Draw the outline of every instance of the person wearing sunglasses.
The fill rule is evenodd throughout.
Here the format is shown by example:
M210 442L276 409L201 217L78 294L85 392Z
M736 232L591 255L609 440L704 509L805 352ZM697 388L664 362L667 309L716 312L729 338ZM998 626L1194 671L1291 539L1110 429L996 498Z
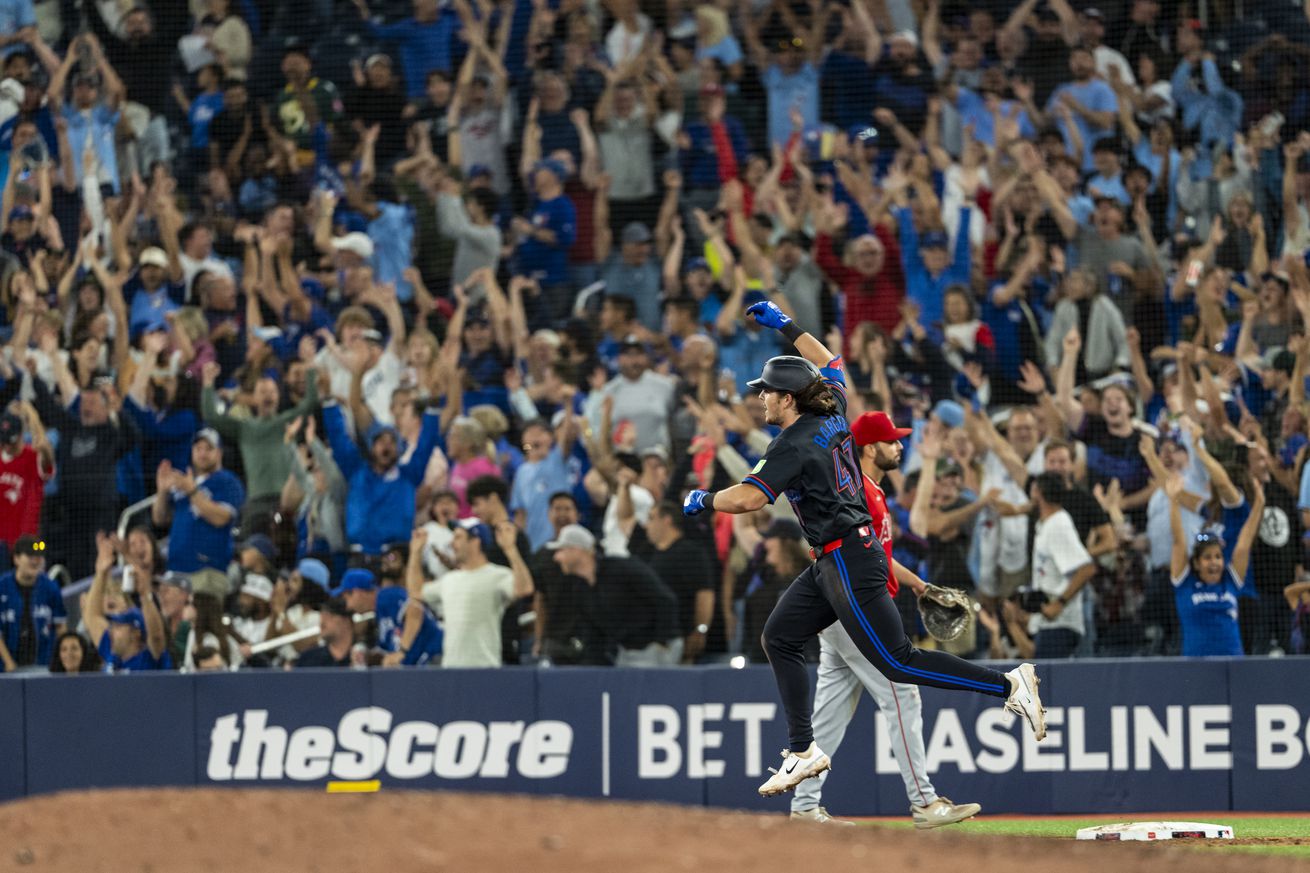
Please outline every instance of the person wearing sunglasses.
M1226 558L1223 538L1208 530L1197 534L1189 547L1184 531L1179 503L1184 487L1183 476L1174 473L1163 486L1170 501L1170 519L1173 542L1171 557L1171 574L1182 637L1182 655L1186 657L1217 656L1243 656L1243 648L1239 624L1238 598L1244 589L1246 573L1254 540L1263 516L1265 497L1261 484L1253 479L1251 484L1252 504L1250 513L1241 527L1230 556Z

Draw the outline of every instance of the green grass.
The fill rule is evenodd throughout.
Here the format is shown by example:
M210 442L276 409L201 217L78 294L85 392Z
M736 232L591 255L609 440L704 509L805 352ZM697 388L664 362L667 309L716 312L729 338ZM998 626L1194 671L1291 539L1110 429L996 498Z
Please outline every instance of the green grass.
M982 818L950 827L951 832L985 835L1072 839L1079 828L1135 820L1157 820L1144 815L1129 815L1080 818L988 819ZM1222 813L1198 816L1200 820L1232 826L1237 839L1310 838L1310 817L1225 818ZM1201 849L1217 848L1223 851L1249 851L1310 859L1310 845L1224 846L1224 840L1203 843L1186 844ZM905 819L876 820L875 825L891 827L912 827L912 821ZM1174 820L1191 820L1193 816L1178 814Z

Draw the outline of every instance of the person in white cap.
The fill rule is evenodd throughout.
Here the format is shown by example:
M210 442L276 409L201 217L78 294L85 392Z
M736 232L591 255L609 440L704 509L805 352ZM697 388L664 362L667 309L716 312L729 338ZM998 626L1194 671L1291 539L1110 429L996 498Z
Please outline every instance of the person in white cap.
M275 594L275 585L267 576L251 573L246 575L238 594L237 607L239 614L233 619L232 626L234 630L244 641L241 648L242 654L247 660L252 656L249 646L265 641L273 624L273 609L272 604ZM283 607L285 605L285 590L282 594Z
M167 459L161 463L156 474L157 491L151 511L152 522L159 528L171 524L167 570L190 574L194 588L223 595L227 594L226 567L231 559L233 546L232 528L239 510L245 500L245 492L239 479L229 471L222 468L221 437L213 428L203 428L193 437L190 468L185 472L175 469Z
M556 662L601 664L613 663L620 666L673 666L681 661L682 640L678 632L678 602L675 594L643 563L632 558L597 555L595 537L581 525L568 525L547 546L564 576L556 581L557 587L543 592L547 610L547 620L537 619L544 641L544 653ZM578 610L580 585L591 592L592 610ZM566 610L571 598L575 612L570 616ZM563 660L576 649L577 659Z
M144 249L138 256L138 272L123 286L123 295L130 303L129 319L131 332L134 336L146 325L162 321L168 313L179 309L186 287L181 283L182 273L180 264L159 247L151 246Z
M338 266L344 269L368 265L374 256L374 244L367 234L357 231L331 239L331 247L338 253L337 262Z

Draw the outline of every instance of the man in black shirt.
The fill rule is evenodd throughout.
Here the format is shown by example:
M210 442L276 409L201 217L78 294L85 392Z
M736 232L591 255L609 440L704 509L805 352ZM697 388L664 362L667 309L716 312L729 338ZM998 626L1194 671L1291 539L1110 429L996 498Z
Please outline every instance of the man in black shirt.
M53 547L47 561L65 564L73 578L85 578L95 570L95 544L88 532L115 529L118 513L116 462L138 444L140 433L132 417L118 414L117 408L122 402L113 392L113 379L106 373L93 376L92 386L71 397L55 398L40 378L30 380L36 395L34 403L44 425L61 433L56 455L59 489L49 502L50 537Z
M1039 741L1046 733L1033 665L1027 663L1006 674L936 651L917 650L910 641L887 589L888 561L872 525L864 493L863 475L846 418L846 392L842 363L819 340L797 327L774 303L761 302L746 309L760 324L779 330L803 357L781 356L768 360L760 378L751 382L765 404L767 422L783 428L760 461L741 483L719 492L691 491L684 502L684 513L693 516L709 508L734 514L759 510L785 492L795 510L816 563L802 572L784 594L764 628L764 645L779 686L788 723L790 745L781 768L758 789L764 797L780 794L829 769L829 758L813 743L812 713L805 645L830 624L840 620L867 660L891 681L978 692L1006 700L1006 708L1024 717Z
M265 145L266 135L249 102L248 90L244 81L235 79L224 81L224 98L223 107L212 120L210 126L209 168L224 170L232 181L239 178L242 158L252 145Z
M1093 559L1102 554L1114 551L1116 544L1116 537L1109 516L1088 490L1076 483L1073 445L1063 440L1053 439L1046 443L1043 456L1045 472L1057 474L1062 477L1066 490L1061 506L1070 514L1078 534ZM1030 527L1030 539L1036 523L1035 518Z
M1251 476L1262 484L1266 498L1262 521L1251 552L1252 577L1258 597L1239 600L1243 640L1247 654L1266 655L1275 644L1289 652L1289 625L1283 589L1301 577L1301 548L1303 528L1297 506L1297 496L1286 489L1272 474L1269 455L1263 447L1256 445L1247 448L1246 457Z
M410 104L407 114L415 121L427 123L429 136L433 152L443 164L448 161L449 149L449 111L454 89L450 74L441 70L431 70L427 75L425 97L422 101Z
M554 552L544 545L531 555L529 566L534 582L533 609L535 617L535 628L532 654L537 657L545 655L544 633L547 608L543 591L547 589L558 591L562 572L554 560ZM547 517L552 526L553 538L557 539L560 533L566 526L579 524L580 514L576 500L570 492L560 491L551 495L548 502Z
M320 627L321 645L301 652L295 663L297 667L349 667L351 663L351 654L354 641L354 627L353 614L342 599L338 597L327 601L320 610Z
M573 616L564 612L562 600L547 591L548 617L546 623L546 640L559 639L549 628L552 621L569 622L591 664L598 646L620 666L659 666L678 663L682 643L677 631L677 597L644 563L634 559L597 555L595 536L579 525L568 525L549 545L564 576L561 582L571 587Z
M683 520L677 504L664 500L652 508L646 526L637 525L629 541L629 552L646 564L676 596L678 604L677 628L683 639L683 663L694 663L704 649L706 637L712 619L715 599L715 579L710 562L701 545L686 538L682 526Z

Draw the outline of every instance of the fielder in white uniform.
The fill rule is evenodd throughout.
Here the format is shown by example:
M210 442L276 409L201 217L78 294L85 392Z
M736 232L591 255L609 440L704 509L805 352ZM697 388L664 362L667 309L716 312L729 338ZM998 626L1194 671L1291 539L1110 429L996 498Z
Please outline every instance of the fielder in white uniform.
M820 632L821 649L812 719L815 745L834 755L858 706L862 688L868 691L885 717L894 756L903 778L916 828L927 829L963 821L981 812L979 803L956 804L937 794L927 774L921 699L918 687L889 682L864 656L839 622ZM894 559L891 552L892 530L884 495L879 484L886 472L900 467L902 451L900 440L911 433L910 429L898 429L884 412L863 413L850 427L859 452L866 496L874 528L886 551L895 582L908 585L917 593L923 590L925 582ZM832 824L853 824L832 818L820 804L822 785L830 773L826 771L799 784L795 790L790 818Z

